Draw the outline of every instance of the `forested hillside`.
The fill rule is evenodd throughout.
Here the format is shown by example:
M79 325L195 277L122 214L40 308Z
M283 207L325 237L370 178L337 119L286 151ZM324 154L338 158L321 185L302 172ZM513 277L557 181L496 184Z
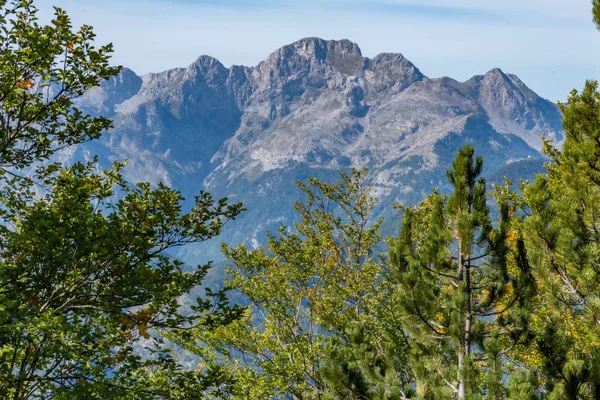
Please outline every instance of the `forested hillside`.
M590 400L600 398L600 92L597 81L589 81L557 108L528 90L516 77L497 70L464 83L426 78L403 57L386 55L367 60L352 43L308 39L279 50L256 69L226 68L203 56L193 68L142 78L110 63L112 45L99 46L89 25L75 29L65 11L57 8L51 23L40 23L34 1L0 0L0 363L0 397L13 400L36 399L351 399L431 399ZM115 160L114 144L156 167L157 152L192 134L206 123L222 143L205 143L218 167L206 167L207 154L176 168L206 178L205 187L180 177L142 182L120 160ZM242 219L254 207L280 226L268 233L265 223L252 227L267 240L221 245L223 231L258 219ZM190 247L209 241L220 247L229 267L227 281L216 283L201 247ZM271 211L265 199L277 192L265 176L300 180L281 196L298 198L294 205L281 203ZM428 122L397 136L381 129L381 118L402 125L406 109ZM178 136L166 137L132 122L141 112L155 128L173 118L185 122ZM208 97L176 101L189 87L188 75L204 71L213 81L199 92ZM392 196L385 188L415 187L408 179L428 179L412 202ZM339 129L355 117L365 123L340 141ZM242 175L244 184L233 200L219 197ZM600 0L593 0L593 16L600 28ZM218 86L236 75L245 84ZM137 150L125 138L137 129ZM227 123L242 125L227 138ZM212 106L241 112L211 113ZM344 86L344 103L333 83ZM386 241L382 228L395 231ZM528 181L509 182L525 175ZM186 263L174 257L185 253Z

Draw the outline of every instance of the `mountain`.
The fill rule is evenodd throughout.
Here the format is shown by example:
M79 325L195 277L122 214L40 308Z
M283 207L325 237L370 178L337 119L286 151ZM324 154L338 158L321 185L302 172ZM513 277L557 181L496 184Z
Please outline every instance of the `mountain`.
M300 195L293 182L312 176L333 180L339 171L367 167L378 205L375 216L392 216L391 202L418 202L435 187L446 191L445 172L459 147L471 143L486 160L485 174L493 175L515 163L534 165L523 160L544 158L540 152L543 137L560 142L563 138L560 111L556 105L538 96L515 76L495 69L462 83L447 77L430 79L401 54L382 53L372 59L363 57L358 46L348 40L328 41L316 38L306 38L277 50L255 67L234 66L227 68L214 58L202 56L189 66L140 77L128 69L80 99L80 106L89 113L109 115L114 119L114 129L99 142L80 148L73 157L97 152L106 161L128 158L127 171L129 179L168 183L189 197L203 189L244 202L248 210L242 218L226 228L223 239L229 243L245 241L255 245L264 240L264 230L293 222L292 203ZM219 257L218 245L187 248L180 256L189 261L205 257ZM398 227L390 223L386 228L391 235Z

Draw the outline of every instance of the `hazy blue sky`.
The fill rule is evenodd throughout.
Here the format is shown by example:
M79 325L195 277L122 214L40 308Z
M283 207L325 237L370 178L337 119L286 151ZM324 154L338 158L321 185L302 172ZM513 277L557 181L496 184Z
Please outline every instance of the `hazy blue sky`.
M277 48L306 36L317 36L326 39L349 39L359 44L365 56L371 57L381 52L400 52L413 62L429 77L446 75L462 81L496 67L515 74L541 95L552 100L564 100L572 87L580 88L587 78L600 78L600 36L591 21L589 0L271 0L37 0L45 15L51 12L51 4L67 9L76 24L86 23L95 27L99 42L113 42L115 46L114 62L130 67L139 74L190 65L199 55L207 54L217 58L227 66L232 64L255 65Z

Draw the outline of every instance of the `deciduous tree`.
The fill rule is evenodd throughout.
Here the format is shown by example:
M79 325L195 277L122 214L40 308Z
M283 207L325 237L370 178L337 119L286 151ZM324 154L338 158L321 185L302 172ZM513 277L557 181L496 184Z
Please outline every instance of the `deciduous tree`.
M185 399L204 398L225 388L228 378L222 369L210 366L193 369L184 368L160 334L192 329L205 330L226 324L239 315L239 308L230 306L222 292L198 300L192 308L183 312L177 299L202 282L209 264L185 273L182 263L168 256L168 252L186 244L205 241L218 235L224 223L236 217L242 210L241 204L230 205L226 199L216 201L207 193L200 193L191 211L183 212L181 194L163 185L154 188L147 184L131 185L124 180L119 165L101 173L96 162L62 168L53 164L41 167L57 150L98 138L112 123L105 117L90 117L76 108L74 100L118 72L120 68L108 66L112 45L95 48L92 27L84 26L75 32L66 13L56 7L54 18L48 25L41 24L32 0L0 1L0 385L0 397L7 399Z

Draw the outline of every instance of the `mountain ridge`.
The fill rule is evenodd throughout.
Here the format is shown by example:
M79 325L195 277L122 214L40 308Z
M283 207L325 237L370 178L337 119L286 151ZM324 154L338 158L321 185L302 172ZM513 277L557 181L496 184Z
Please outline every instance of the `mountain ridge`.
M529 89L517 76L495 69L462 82L447 77L429 78L400 53L383 53L371 58L364 57L358 45L348 40L329 41L317 38L305 38L278 49L254 67L226 66L211 56L200 56L187 67L139 76L127 69L92 91L79 104L89 113L104 112L113 118L115 128L93 148L108 160L126 158L130 160L126 169L129 179L168 183L188 197L203 188L216 194L246 201L249 210L225 236L227 241L261 243L254 231L256 226L274 228L278 223L292 223L291 205L297 194L293 182L311 175L333 180L338 171L353 168L369 168L368 179L378 200L377 215L391 215L391 202L419 202L434 186L443 191L447 186L444 172L458 148L471 143L486 160L486 172L493 173L516 161L541 157L542 136L560 142L562 138L561 116L558 107Z

